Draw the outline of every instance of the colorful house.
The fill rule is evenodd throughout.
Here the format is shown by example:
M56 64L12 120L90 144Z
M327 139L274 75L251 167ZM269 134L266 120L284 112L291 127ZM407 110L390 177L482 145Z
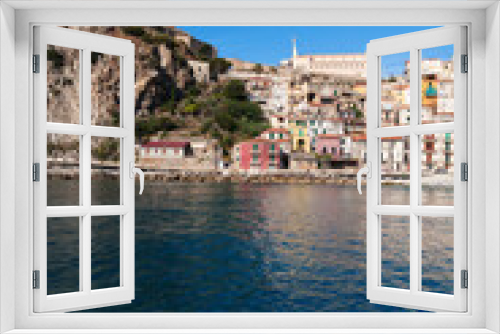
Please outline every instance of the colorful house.
M325 154L329 154L332 158L337 157L337 158L341 156L341 141L344 135L328 134L321 134L317 136L316 141L315 152L321 155Z
M186 141L154 141L141 146L140 149L140 160L141 164L157 168L182 168L183 164L183 160L185 157L192 156L192 149L190 143Z
M280 128L272 128L263 132L260 136L260 138L264 139L273 140L290 140L291 138L290 132L286 129Z
M167 141L155 141L144 144L139 147L140 164L145 167L150 168L166 169L199 170L209 170L218 169L222 160L222 150L219 146L216 140L192 137L194 138L174 139Z
M235 164L239 169L248 170L257 170L278 169L280 165L280 152L278 144L268 140L259 138L257 138L244 142L242 142L235 146Z
M289 130L291 135L292 143L292 150L295 152L310 153L311 149L311 141L308 135L308 125L306 119L295 119L290 121L289 122Z
M328 118L326 119L310 119L308 122L308 134L310 138L311 148L314 152L316 148L316 139L318 135L335 134L344 134L343 127L342 119Z
M237 144L233 149L233 165L236 169L245 170L254 170L285 169L289 168L289 155L291 151L291 142L287 139L276 139L272 140L261 138L258 138Z

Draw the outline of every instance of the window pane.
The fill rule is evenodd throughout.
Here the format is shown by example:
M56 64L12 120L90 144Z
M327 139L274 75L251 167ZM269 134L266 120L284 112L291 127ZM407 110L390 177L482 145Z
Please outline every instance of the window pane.
M92 147L92 178L91 201L91 205L118 205L121 203L120 198L120 138L92 137L91 143Z
M95 52L91 52L91 83L92 125L107 126L120 126L120 57Z
M79 256L79 243L80 217L66 217L62 218L47 218L47 295L63 293L80 291L79 272L80 261Z
M50 122L80 124L80 50L50 45L47 45L47 121Z
M79 163L80 159L79 154L80 137L76 135L56 134L47 134L47 206L66 206L71 205L75 206L80 205L79 190L79 183L80 170Z
M381 280L382 286L405 289L410 289L410 219L406 216L381 216Z
M422 140L422 205L454 206L454 186L453 182L454 174L454 136L452 132L447 134L423 135Z
M410 79L409 75L410 63L410 52L405 52L380 57L381 69L381 127L408 125L410 124Z
M454 49L453 45L448 45L421 50L421 123L425 124L430 123L453 122L454 118L454 66L453 61Z
M120 220L121 216L100 216L102 217L93 216L91 219L92 224L91 228L92 240L91 244L92 250L92 289L100 289L120 286Z
M454 248L453 241L453 225L454 221L453 218L437 217L421 217L422 235L422 291L450 294L454 294L453 263Z
M381 139L381 205L410 205L410 200L409 188L410 180L410 137L391 137Z

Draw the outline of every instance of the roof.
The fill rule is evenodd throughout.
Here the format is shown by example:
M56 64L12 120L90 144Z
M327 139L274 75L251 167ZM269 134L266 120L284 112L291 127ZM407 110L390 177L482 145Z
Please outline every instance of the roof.
M144 147L160 147L179 148L183 148L189 145L191 143L187 142L171 142L161 141L157 141L155 142L150 142L144 145L141 146Z
M355 142L367 141L366 140L366 135L354 135L350 137L352 138L351 139Z
M250 139L246 141L238 143L237 145L245 144L246 143L250 144L251 143L288 143L291 141L287 139L269 139L261 138L257 137L257 138Z
M336 54L334 55L330 54L318 55L320 54L314 55L297 55L297 58L321 58L336 59L340 59L342 60L346 58L352 58L352 60L366 60L366 54L358 54L352 53L354 54L345 53L347 54Z
M347 135L343 134L320 134L316 136L319 139L335 139L340 138L347 137Z
M268 141L268 142L272 142L285 143L290 143L291 145L291 141L288 139L271 139L269 140Z
M284 133L288 134L290 132L286 129L280 128L273 128L265 130L262 134L270 133L274 133L276 132L280 133Z
M400 141L409 140L409 137L396 136L394 137L382 137L381 140L382 142L387 141Z

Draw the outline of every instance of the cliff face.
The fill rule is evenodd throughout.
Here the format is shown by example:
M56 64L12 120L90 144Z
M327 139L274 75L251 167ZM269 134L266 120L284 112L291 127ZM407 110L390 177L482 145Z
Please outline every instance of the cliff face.
M136 142L141 143L160 138L199 136L218 140L227 154L234 143L240 140L253 137L269 126L258 104L250 101L243 84L219 81L219 75L226 72L232 64L224 58L217 58L217 50L211 45L196 39L179 29L172 27L66 27L72 29L129 40L135 44L135 98ZM48 87L49 91L48 106L48 122L80 123L79 106L80 102L79 89L79 51L53 46L48 52ZM92 52L91 61L91 93L92 125L118 126L120 122L120 61L119 57ZM93 148L102 158L116 156L116 144L105 138L100 138L91 144ZM74 141L66 135L49 143L54 150Z
M136 102L135 107L136 116L145 117L159 113L162 107L174 104L181 100L189 89L194 89L197 85L193 72L189 65L187 60L198 60L209 61L217 56L217 51L213 46L193 38L185 32L173 27L67 27L72 29L131 40L135 46L135 74L136 78L135 89ZM49 49L48 75L49 97L48 105L49 109L48 121L78 123L79 119L78 109L79 105L79 98L78 89L80 82L78 75L79 58L78 51L55 46ZM120 78L119 59L110 55L92 54L92 109L94 124L103 125L115 125L119 122L118 114Z

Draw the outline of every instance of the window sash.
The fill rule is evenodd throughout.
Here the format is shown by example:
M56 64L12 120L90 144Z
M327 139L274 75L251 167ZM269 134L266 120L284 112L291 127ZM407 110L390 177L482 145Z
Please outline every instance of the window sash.
M34 43L34 52L40 55L40 72L33 75L34 85L34 161L40 163L40 182L34 183L34 257L33 270L40 270L40 289L34 289L34 312L71 311L130 302L134 297L134 182L129 176L129 161L134 162L134 137L135 125L133 108L134 104L134 45L128 41L67 29L40 26L35 28ZM80 107L80 124L53 123L47 122L47 45L53 45L80 50L80 85L79 89ZM47 295L47 217L79 217L79 276L80 286L79 291L70 293ZM80 135L79 163L80 177L79 206L47 206L47 137L49 133ZM122 98L120 104L121 126L117 128L91 125L91 51L120 56L120 89ZM115 288L91 290L91 217L99 215L107 216L112 215L120 216L120 286ZM120 205L96 206L91 204L91 140L93 136L120 138Z
M367 297L375 303L420 309L462 312L467 311L467 289L462 289L460 283L461 269L467 270L467 184L460 181L460 162L467 162L466 147L467 140L466 133L466 75L460 73L460 55L466 53L464 40L466 31L464 27L451 27L434 29L421 32L391 37L370 42L367 49L368 75L367 85L368 89L367 142L368 161L371 165L371 177L367 182ZM420 49L454 44L454 60L455 66L454 81L454 123L419 124L421 88L419 67L421 63ZM454 296L420 291L421 273L421 250L420 219L424 216L454 217ZM421 134L455 133L454 152L455 165L454 184L454 207L419 206L419 197L421 185ZM411 98L410 102L411 116L409 126L380 127L383 114L380 103L380 93L381 73L380 56L410 51L410 89ZM383 215L404 215L410 217L410 290L381 287L381 222L379 218ZM381 137L409 136L410 141L410 206L381 205Z

